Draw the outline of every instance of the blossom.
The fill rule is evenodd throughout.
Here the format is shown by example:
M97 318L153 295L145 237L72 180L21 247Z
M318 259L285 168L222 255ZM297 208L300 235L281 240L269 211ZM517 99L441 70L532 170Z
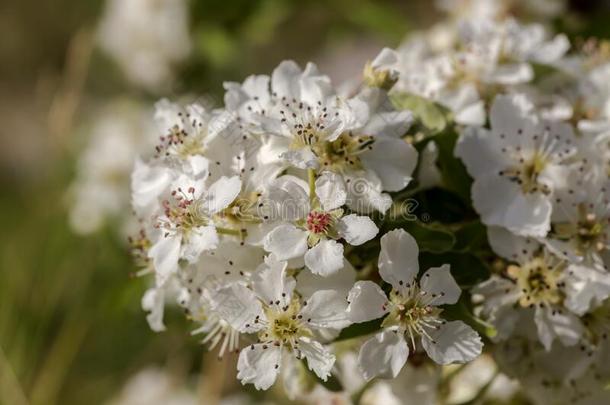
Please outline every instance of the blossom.
M258 342L243 349L240 353L238 363L238 378L243 384L252 383L258 389L266 390L275 382L283 362L292 359L306 359L309 367L321 380L327 380L336 357L316 337L318 333L327 329L341 329L350 324L345 314L347 303L344 297L331 290L319 290L312 294L306 301L302 301L295 292L296 280L287 275L287 264L269 255L265 264L252 276L251 289L241 284L231 284L219 290L215 298L216 302L224 304L224 320L242 333L258 333Z
M488 225L502 226L517 234L525 236L544 237L550 229L550 221L552 209L552 196L555 190L566 187L565 181L568 175L576 149L573 143L573 132L569 125L558 122L545 122L533 114L533 105L522 95L497 96L490 111L491 130L472 127L460 137L454 153L462 159L469 173L475 179L471 189L474 208L480 213L482 222Z
M247 128L262 135L261 159L266 162L280 161L301 169L315 169L319 171L330 171L350 177L365 178L371 183L371 198L376 198L377 186L386 191L397 191L407 186L416 164L417 154L414 148L400 138L410 125L412 118L410 111L395 111L390 105L385 94L377 89L366 89L350 99L341 98L334 90L328 77L320 74L316 66L310 62L303 71L293 61L284 61L276 68L271 76L250 76L243 84L227 83L225 101L229 110L236 111Z
M169 276L177 271L180 258L192 263L196 262L203 251L215 249L218 245L219 239L214 217L230 205L238 194L241 188L241 181L235 176L230 178L222 177L205 190L188 177L182 176L175 183L170 197L163 202L163 212L157 220L157 227L160 231L148 253L153 262L157 278L157 284L162 285Z
M539 341L549 350L556 338L564 345L571 346L579 343L583 332L583 326L579 316L584 314L595 305L610 296L610 277L600 277L598 272L566 261L545 249L543 245L535 240L516 236L500 228L489 228L489 242L497 253L514 264L509 265L505 275L495 275L472 290L474 294L480 294L484 299L482 305L482 313L497 329L497 339L506 339L510 337L519 322L534 322Z
M553 212L550 233L541 241L556 254L572 262L595 269L604 273L608 270L607 253L610 246L610 200L608 196L608 186L604 184L600 185L596 182L585 182L576 179L575 187L571 187L556 194L553 204ZM582 176L581 171L576 171L575 176Z
M102 49L116 61L131 82L148 90L156 91L163 88L173 77L173 67L188 56L191 46L191 42L188 33L188 11L187 2L183 0L162 0L153 2L146 0L135 0L127 2L119 0L108 0L98 31L98 42Z
M343 245L336 240L343 239L350 245L358 246L373 238L379 230L370 217L354 214L346 214L341 207L345 204L347 195L346 189L341 177L331 172L324 172L316 179L311 181L312 188L295 178L288 176L281 177L270 187L269 198L275 206L280 220L279 224L265 236L264 248L281 260L287 260L303 257L306 267L316 274L329 275L344 267Z
M443 309L439 306L456 303L462 291L451 276L448 265L429 269L417 282L416 278L419 271L418 256L418 247L413 237L403 230L398 229L389 232L381 238L381 251L379 257L379 272L383 280L393 286L391 291L387 296L376 283L368 281L357 282L348 297L349 305L347 310L349 318L352 322L364 322L385 316L382 325L382 330L364 344L360 350L359 363L365 379L369 380L376 376L389 377L396 377L404 365L409 354L409 340L413 351L417 350L416 338L421 341L421 345L431 359L439 364L464 363L472 360L480 354L483 346L480 337L472 328L461 321L446 321L441 316Z

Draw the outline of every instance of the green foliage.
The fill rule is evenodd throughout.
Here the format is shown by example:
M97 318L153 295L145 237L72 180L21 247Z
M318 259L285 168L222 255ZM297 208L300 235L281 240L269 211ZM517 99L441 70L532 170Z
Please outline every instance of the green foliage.
M408 110L412 111L418 121L422 124L425 129L434 133L442 131L446 128L450 120L449 117L449 111L440 105L422 97L408 93L395 93L390 96L392 102L397 109L404 110Z

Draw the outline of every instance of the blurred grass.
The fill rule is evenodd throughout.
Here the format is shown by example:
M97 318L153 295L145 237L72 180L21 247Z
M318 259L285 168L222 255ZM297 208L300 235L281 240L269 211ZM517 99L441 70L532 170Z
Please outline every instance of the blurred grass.
M4 226L0 238L0 345L6 361L2 368L2 381L6 372L12 372L16 378L9 387L3 386L1 403L16 403L15 393L24 392L32 404L83 403L89 398L103 398L115 392L129 374L152 362L166 363L169 358L182 358L187 370L194 366L190 357L201 349L193 338L188 338L188 325L173 325L174 333L154 334L148 328L139 303L146 281L129 277L134 268L123 245L109 229L94 238L78 238L69 231L62 203L63 199L62 179L56 179L34 189L18 187L0 201L0 221ZM175 321L182 323L181 316L174 316Z

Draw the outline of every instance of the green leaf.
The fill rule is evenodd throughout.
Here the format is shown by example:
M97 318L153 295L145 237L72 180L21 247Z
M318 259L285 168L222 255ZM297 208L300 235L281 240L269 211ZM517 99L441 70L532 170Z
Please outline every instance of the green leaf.
M470 326L483 337L492 338L498 333L494 326L476 317L468 307L467 303L470 299L470 295L463 294L457 304L445 307L442 315L448 320L461 320Z
M447 126L449 113L448 110L436 103L423 97L408 93L398 93L390 96L392 102L397 109L404 110L409 110L413 112L416 118L420 120L423 125L428 129L434 132L439 132L444 130Z
M438 161L437 163L442 176L443 186L459 195L468 205L471 205L470 191L472 183L472 179L467 172L465 166L458 158L454 156L454 151L457 140L459 136L454 130L448 130L434 136L434 140L439 150Z
M441 254L434 254L426 252L421 252L419 259L421 269L426 269L432 267L437 267L446 264L450 264L451 268L451 272L457 282L463 290L471 287L489 278L490 273L489 269L483 261L477 256L471 253L449 252Z
M455 229L454 234L456 238L456 243L453 249L454 251L467 252L474 252L489 251L490 249L487 238L487 228L478 220L476 220L462 225Z
M412 222L407 222L401 227L412 235L417 241L420 251L424 252L441 253L447 252L451 250L455 243L455 238L452 232L446 227L439 223L432 223L428 224L417 221L410 221Z
M355 338L368 335L380 330L383 318L370 321L351 325L348 327L342 330L338 337L334 341L336 342Z

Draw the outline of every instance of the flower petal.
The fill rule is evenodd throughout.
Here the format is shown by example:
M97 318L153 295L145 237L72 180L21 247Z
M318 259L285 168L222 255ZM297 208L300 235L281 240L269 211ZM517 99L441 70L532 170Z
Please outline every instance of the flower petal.
M424 273L420 280L421 289L427 293L430 304L436 306L450 304L455 304L458 300L462 291L451 274L449 264L445 264L440 267L431 268ZM430 296L437 298L429 298Z
M293 277L289 277L286 272L287 267L287 263L283 261L279 261L275 256L271 255L265 258L265 263L259 267L252 277L252 287L256 295L266 304L274 303L284 305L290 303L296 283L296 281Z
M360 350L358 359L359 365L365 379L369 381L375 377L388 378L395 378L403 367L409 355L409 349L402 335L392 331L384 330L373 337L363 344Z
M351 323L347 316L346 310L348 305L345 296L331 290L318 290L306 302L306 304L300 313L307 324L314 328L319 329L331 328L332 329L343 329Z
M472 328L461 321L452 321L441 325L439 329L427 329L428 333L433 340L422 336L422 345L429 357L438 364L465 363L471 361L480 355L483 345L480 337Z
M413 172L417 163L417 152L414 147L403 140L399 138L381 137L376 137L371 150L368 150L362 154L361 158L365 167L373 171L381 179L383 190L390 191L399 191L406 187L412 179Z
M345 204L347 194L344 182L341 176L335 173L329 172L324 172L315 180L315 191L324 211L330 211L340 207Z
M180 235L161 235L159 239L151 248L148 253L148 257L152 259L156 277L156 282L157 286L162 286L172 274L176 272L178 268L178 263L180 256L181 239Z
M297 276L297 289L300 295L305 299L309 299L309 297L319 290L332 290L346 296L354 284L356 272L352 265L346 260L344 260L344 265L341 270L327 276L316 275L309 271L302 271Z
M307 360L308 367L323 381L327 381L336 359L334 355L318 342L307 337L301 337L299 340L299 351Z
M163 288L150 288L145 293L141 301L141 306L143 310L149 312L146 317L148 324L152 331L159 332L166 330L163 320L164 309L165 301Z
M324 276L332 274L343 268L344 257L343 256L343 245L333 240L322 240L315 246L307 251L304 256L305 264L312 273Z
M223 176L211 185L205 194L204 201L204 209L210 214L215 214L227 207L239 194L241 190L241 180L237 175L230 178Z
M234 329L242 333L252 333L260 330L263 326L259 323L254 322L257 317L266 319L260 302L256 297L253 291L241 284L237 283L233 283L211 291L207 296L210 302L210 309L226 322Z
M205 226L203 227L199 227L193 230L189 235L187 240L183 244L183 248L181 254L182 258L192 263L197 262L202 252L215 249L218 245L219 241L218 235L214 226Z
M418 256L419 250L416 241L412 236L402 229L395 229L385 234L381 239L381 249L378 262L379 272L383 280L391 284L394 289L400 291L404 289L407 285L412 283L419 271Z
M379 318L387 313L386 305L388 300L385 294L378 285L370 281L358 281L354 286L349 293L347 300L349 304L347 308L347 315L350 320L355 323L364 322Z
M339 235L345 239L347 243L353 246L358 246L374 238L378 234L379 230L375 223L367 216L360 216L356 214L350 214L341 218L338 224L338 229Z
M274 254L278 260L286 260L296 258L304 255L307 251L307 232L297 228L291 224L282 224L270 231L265 238L263 245L265 250Z
M583 332L583 326L579 319L574 315L565 311L560 312L550 307L536 307L534 317L540 341L547 351L551 349L553 343L556 338L560 340L563 345L570 346L577 344L579 342Z
M276 380L279 373L281 361L281 348L274 345L259 344L255 344L241 350L237 365L237 377L244 385L249 383L253 384L257 390L266 390L272 386Z

